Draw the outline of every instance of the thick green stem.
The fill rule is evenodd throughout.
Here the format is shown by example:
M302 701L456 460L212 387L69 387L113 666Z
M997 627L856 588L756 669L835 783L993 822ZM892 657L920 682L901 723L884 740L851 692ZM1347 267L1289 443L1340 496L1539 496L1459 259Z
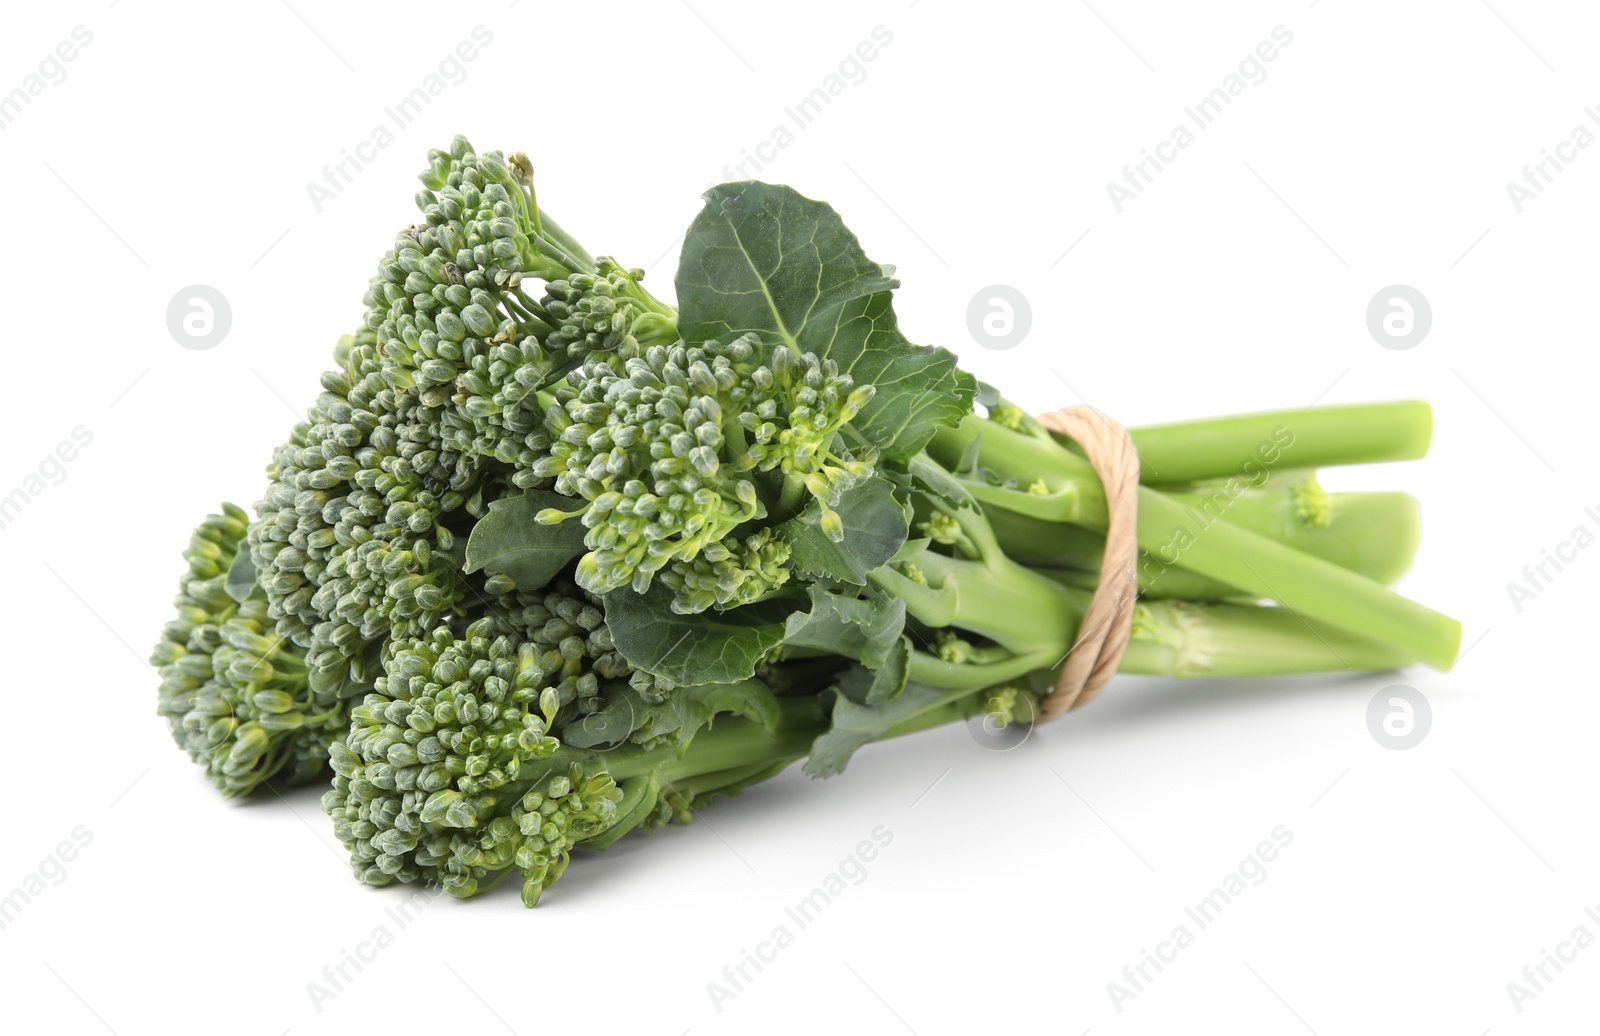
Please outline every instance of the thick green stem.
M1410 569L1421 541L1420 507L1416 498L1401 492L1361 492L1325 494L1304 482L1291 482L1283 486L1244 494L1230 504L1226 489L1209 487L1193 492L1167 493L1174 501L1205 515L1217 515L1237 526L1385 585L1393 585Z
M780 754L775 760L765 757L727 769L696 774L674 781L667 786L669 790L676 793L692 803L696 797L709 793L727 793L774 774L796 760L786 754Z
M1138 539L1145 552L1138 567L1150 579L1164 566L1178 564L1262 598L1269 598L1305 616L1394 647L1440 670L1450 669L1460 645L1460 625L1455 620L1390 591L1374 581L1225 522L1207 519L1156 491L1141 487L1138 497Z
M1140 598L1197 601L1225 600L1249 597L1238 589L1179 567L1173 567L1163 570L1152 586L1141 580ZM1098 569L1084 570L1057 568L1041 568L1037 570L1063 586L1092 591L1099 585L1100 577Z
M1398 668L1411 660L1408 654L1334 627L1306 619L1286 609L1260 605L1171 601L1149 601L1138 604L1129 644L1117 671L1124 673L1178 677L1259 677L1348 670L1380 670ZM913 682L941 688L976 690L1009 682L1035 672L1058 669L1076 633L1076 625L1058 632L1058 639L1036 650L1004 660L980 664L947 662L921 651L913 652L908 675ZM1089 593L1079 592L1079 601L1086 608Z
M1286 482L1232 496L1225 487L1208 486L1202 491L1167 494L1200 514L1211 515L1390 586L1408 571L1420 543L1420 514L1416 499L1404 493L1355 493L1323 494L1309 506L1314 513L1305 514L1304 481ZM1005 553L1030 567L1063 570L1050 576L1092 589L1100 568L1105 537L1081 526L1031 517L1005 505L1006 495L1015 491L992 489L986 514ZM1211 599L1238 596L1239 589L1202 577L1181 566L1165 567L1156 581L1141 581L1141 593L1155 598ZM1071 579L1069 573L1087 574L1087 581Z
M829 726L821 694L780 699L774 727L738 716L721 716L684 746L674 742L648 748L633 744L602 752L563 748L519 781L518 788L537 782L575 762L587 773L606 772L623 791L616 822L595 836L580 843L584 848L605 848L648 819L654 811L659 795L669 790L689 800L707 792L730 791L772 776L809 753L813 743Z
M719 716L710 728L697 733L686 750L674 744L645 748L631 744L604 753L576 752L586 769L604 769L619 783L651 773L663 781L674 783L701 775L749 767L764 762L775 764L800 758L809 753L812 742L829 727L819 696L812 695L780 699L777 723L770 732L762 723L736 716ZM557 763L565 761L564 749L554 758Z
M1459 648L1460 623L1389 591L1374 581L1195 510L1155 490L1141 486L1138 495L1137 541L1143 552L1139 562L1142 581L1154 581L1165 569L1178 565L1258 597L1273 599L1305 616L1394 647L1438 669L1449 669ZM1041 497L968 482L968 487L986 507L1024 500L1034 516L1076 523L1103 533L1107 522L1104 492L1087 462L1064 448L980 419L967 419L958 428L941 430L930 444L931 454L953 468L974 438L980 442L979 464L1003 478L1025 485L1042 478L1049 493Z
M1428 452L1432 434L1432 411L1427 403L1415 400L1291 409L1134 428L1129 431L1141 459L1141 482L1171 484L1252 474L1281 465L1310 468L1419 459Z
M1285 608L1221 603L1196 604L1179 601L1155 601L1140 604L1133 636L1119 666L1119 672L1178 677L1259 677L1346 670L1380 670L1398 668L1411 660L1406 653L1327 625L1304 619Z
M1066 647L1052 648L1020 654L1008 660L981 664L948 662L921 651L912 651L908 672L910 681L934 687L958 689L973 691L1010 682L1034 672L1053 669L1061 663Z
M1087 596L1005 559L977 560L958 559L929 551L916 556L914 562L926 577L928 585L918 585L888 566L869 573L868 579L885 592L905 600L908 614L930 627L954 627L989 639L1015 653L1027 653L1072 636L1082 616Z

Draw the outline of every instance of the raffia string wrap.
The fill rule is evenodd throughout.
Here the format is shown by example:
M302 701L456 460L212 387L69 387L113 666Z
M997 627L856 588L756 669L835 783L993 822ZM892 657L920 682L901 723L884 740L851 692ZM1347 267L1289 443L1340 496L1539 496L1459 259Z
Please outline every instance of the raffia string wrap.
M1037 722L1049 721L1094 699L1114 674L1130 637L1137 592L1137 495L1140 467L1138 454L1123 426L1086 406L1077 406L1042 415L1037 419L1048 431L1068 437L1080 444L1104 487L1108 516L1106 543L1099 581L1052 692L1042 699Z

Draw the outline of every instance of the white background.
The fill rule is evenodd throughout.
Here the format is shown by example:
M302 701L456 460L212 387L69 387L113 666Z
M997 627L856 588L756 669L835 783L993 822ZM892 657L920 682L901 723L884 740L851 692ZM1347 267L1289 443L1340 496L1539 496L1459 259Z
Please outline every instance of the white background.
M1600 550L1585 551L1518 613L1506 586L1594 517L1594 238L1600 147L1582 152L1519 214L1505 189L1600 103L1593 13L1553 2L1164 4L738 3L180 4L12 4L0 43L0 94L15 87L80 24L94 39L0 134L6 217L5 449L0 495L18 486L80 424L94 440L0 536L8 640L0 893L23 884L79 825L93 840L0 934L0 1015L7 1030L136 1033L452 1031L1067 1033L1570 1033L1600 1006L1600 947L1587 948L1518 1013L1506 987L1581 924L1600 937L1600 841L1594 830L1595 606ZM1427 537L1404 592L1463 619L1470 651L1456 670L1237 683L1120 678L1098 702L1001 755L956 727L865 750L842 777L813 783L794 771L682 828L582 856L534 913L510 894L431 905L403 931L384 912L403 897L353 882L311 788L281 801L224 804L167 739L145 655L166 616L187 530L222 498L253 504L269 452L309 401L337 335L353 326L373 261L405 222L425 152L464 132L481 148L525 149L535 161L541 200L592 249L651 269L647 285L668 296L679 236L706 185L723 179L879 25L893 36L854 82L758 174L834 203L876 259L899 265L901 322L914 340L942 343L1033 410L1086 401L1130 424L1282 406L1421 396L1436 407L1437 446L1424 463L1329 474L1330 487L1408 488L1423 500ZM880 824L894 837L854 885L718 1013L706 990ZM1294 42L1119 215L1105 190L1281 24ZM1266 873L1119 1013L1107 990L1280 824L1294 836ZM493 39L419 118L318 212L307 192L479 24ZM1408 352L1380 348L1365 328L1367 301L1393 283L1416 286L1433 304L1432 333ZM1016 286L1032 301L1032 332L1009 352L981 349L966 333L967 302L995 283ZM213 285L231 301L232 331L210 351L183 349L166 331L167 302L189 284ZM1417 748L1393 752L1367 733L1368 701L1398 681L1427 695L1434 727ZM395 938L319 1012L307 989L382 924Z

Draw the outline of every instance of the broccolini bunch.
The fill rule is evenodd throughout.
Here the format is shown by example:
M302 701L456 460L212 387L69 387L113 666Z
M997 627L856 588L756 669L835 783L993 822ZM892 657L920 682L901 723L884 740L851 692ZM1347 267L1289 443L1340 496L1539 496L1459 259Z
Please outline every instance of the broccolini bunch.
M400 231L368 284L359 330L342 338L307 415L272 454L255 518L228 504L193 533L174 619L154 653L162 675L159 707L177 741L227 796L333 774L323 805L365 883L425 881L470 898L513 876L531 906L579 851L675 821L803 760L811 775L837 774L863 744L963 718L1028 723L1073 646L1100 568L1107 518L1104 489L1086 461L940 350L909 342L894 315L892 269L871 261L832 208L782 187L744 181L713 188L685 237L673 306L644 290L641 271L590 255L540 207L527 158L478 152L463 138L429 156L417 222ZM1244 416L1134 431L1149 483L1139 490L1140 597L1122 670L1176 676L1246 676L1453 661L1457 624L1384 589L1403 573L1416 546L1416 503L1402 494L1326 494L1311 468L1421 456L1429 438L1426 406L1406 403Z

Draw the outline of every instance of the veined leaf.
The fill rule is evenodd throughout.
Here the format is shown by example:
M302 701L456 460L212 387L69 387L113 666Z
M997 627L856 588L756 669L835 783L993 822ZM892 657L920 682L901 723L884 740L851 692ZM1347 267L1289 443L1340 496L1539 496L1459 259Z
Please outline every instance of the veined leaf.
M620 745L637 732L640 740L674 736L680 744L688 741L718 714L736 714L760 723L770 731L775 729L779 714L778 702L772 691L759 681L748 680L737 683L676 687L659 703L648 703L633 687L624 688L600 711L567 724L560 735L565 743L580 748L604 749Z
M908 466L911 484L951 505L977 507L975 499L959 479L925 456L920 456L913 459Z
M881 666L874 670L874 678L867 691L866 704L870 706L883 704L895 700L903 691L907 685L911 647L910 639L903 635L894 640Z
M809 775L815 777L831 776L843 771L857 748L881 738L894 727L912 720L926 711L943 706L973 693L969 690L949 690L909 682L893 700L880 704L860 704L871 699L871 689L878 677L863 667L856 667L841 678L832 713L832 727L813 742L812 752L802 768Z
M671 612L672 592L657 581L644 595L625 587L605 595L606 619L618 650L633 667L682 685L733 683L750 678L765 653L784 639L785 620L794 605L780 601L767 601L721 612L711 611L688 615Z
M905 619L905 601L871 589L866 598L830 592L821 585L813 584L811 588L812 609L807 612L796 612L788 617L784 644L832 652L854 660L874 670L888 664L891 654L901 637Z
M780 526L780 535L790 544L795 565L809 574L864 585L867 573L890 560L906 541L909 519L905 509L894 496L892 485L883 479L874 477L843 492L835 509L840 517L844 535L840 542L834 543L820 528L821 504L814 500L804 512Z
M789 187L746 181L715 186L704 195L707 204L686 233L676 280L680 329L687 341L725 340L750 331L832 360L859 383L874 384L877 394L851 424L888 458L902 460L919 452L940 425L953 425L970 410L977 384L946 350L912 344L899 332L890 293L897 285L888 268L867 259L857 239L829 205L806 198Z
M536 490L490 502L488 513L474 525L467 542L465 571L508 575L521 590L536 590L543 587L573 559L584 553L584 527L575 517L554 526L537 523L535 516L543 509L572 510L578 504L574 500L551 492Z

